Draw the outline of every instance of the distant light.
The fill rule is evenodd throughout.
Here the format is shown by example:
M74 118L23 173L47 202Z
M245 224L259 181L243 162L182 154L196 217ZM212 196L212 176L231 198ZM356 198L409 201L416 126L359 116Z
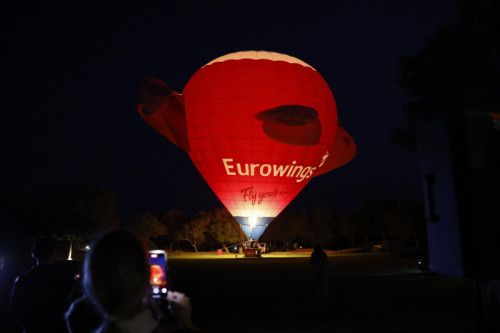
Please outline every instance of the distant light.
M161 290L163 294L166 294L167 292L167 288L162 288Z
M300 246L300 250L301 249L304 247Z
M161 290L157 287L155 287L154 286L153 291L154 294L158 294L160 291Z
M90 246L88 244L85 246L85 250L90 250Z
M234 250L237 250L237 247L235 245Z

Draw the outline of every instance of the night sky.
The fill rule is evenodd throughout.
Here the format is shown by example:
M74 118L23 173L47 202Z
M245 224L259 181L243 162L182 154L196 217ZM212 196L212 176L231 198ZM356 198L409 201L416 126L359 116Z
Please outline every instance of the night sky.
M158 76L179 92L198 68L220 55L241 50L269 50L288 54L308 62L322 74L334 92L341 121L357 143L359 153L353 162L329 174L313 179L289 207L293 209L328 207L342 214L357 209L365 200L379 198L398 198L419 200L421 194L417 157L388 142L389 131L405 122L400 106L409 99L396 84L398 59L405 54L415 54L440 27L452 21L455 13L453 1L394 1L353 0L316 2L312 1L160 1L140 6L110 5L79 5L70 0L53 6L41 1L38 5L18 4L0 11L2 26L2 50L0 58L3 86L0 152L0 191L21 191L38 194L69 186L88 185L107 188L116 192L121 216L130 217L145 211L157 212L175 207L189 212L222 206L199 174L185 153L167 141L145 123L135 111L138 95L138 79L147 74Z

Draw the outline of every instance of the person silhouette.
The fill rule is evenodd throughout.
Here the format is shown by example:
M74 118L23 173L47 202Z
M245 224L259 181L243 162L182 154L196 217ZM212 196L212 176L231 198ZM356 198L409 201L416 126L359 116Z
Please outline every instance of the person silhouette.
M71 274L64 272L61 267L54 264L53 260L56 247L56 241L51 237L42 237L34 242L31 253L35 263L30 270L18 276L15 281L12 289L11 298L11 306L16 326L22 331L27 333L34 332L66 332L64 317L64 313L70 301L74 285L74 280Z
M98 329L104 319L100 312L99 313L92 301L87 295L84 295L72 302L65 314L66 325L68 332L73 333L84 333L93 332Z
M173 314L177 321L177 326L168 325L164 315L165 307L161 308L151 300L149 281L149 267L145 252L139 240L131 233L123 229L118 229L104 233L94 241L84 260L83 271L83 285L86 296L94 305L102 317L102 322L95 332L101 333L122 332L153 332L158 333L178 331L190 332L196 330L191 321L191 307L189 298L182 293L169 291L167 298Z
M327 271L328 258L326 253L320 245L316 245L311 255L310 259L310 263L312 267L314 280L315 290L317 296L321 298L326 298L328 294Z

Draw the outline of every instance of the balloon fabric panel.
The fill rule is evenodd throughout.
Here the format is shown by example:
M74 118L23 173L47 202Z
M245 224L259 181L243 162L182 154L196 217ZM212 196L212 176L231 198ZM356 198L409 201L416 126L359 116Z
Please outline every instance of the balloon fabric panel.
M323 155L332 145L335 131L336 115L335 103L327 85L316 71L298 64L276 61L243 59L231 60L206 66L199 70L189 82L184 92L186 101L188 134L190 139L190 156L200 172L223 203L234 216L271 217L278 215L309 181L312 168L320 163ZM256 116L261 112L283 105L300 105L317 110L321 123L325 128L317 145L311 146L293 145L279 142L268 136L264 131L263 122Z

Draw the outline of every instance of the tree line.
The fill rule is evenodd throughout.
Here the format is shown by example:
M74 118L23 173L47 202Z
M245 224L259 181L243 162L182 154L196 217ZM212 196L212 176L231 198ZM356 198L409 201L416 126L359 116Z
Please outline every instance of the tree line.
M25 240L44 234L52 234L66 244L81 248L99 231L119 226L131 227L148 248L165 248L171 250L193 251L223 249L246 240L246 238L237 222L225 208L216 208L209 211L200 211L190 216L177 209L170 209L157 213L146 212L130 220L121 220L117 212L116 195L109 190L90 187L83 187L53 192L41 198L25 194L4 194L0 196L1 203L0 218L2 220L0 233L3 246L15 245L21 238ZM260 239L276 249L288 250L301 246L309 247L319 244L330 249L355 248L368 248L376 242L391 240L402 246L411 247L420 247L425 240L425 222L422 203L395 199L381 199L368 201L356 211L351 214L339 216L332 209L319 208L297 211L285 209L269 226Z

